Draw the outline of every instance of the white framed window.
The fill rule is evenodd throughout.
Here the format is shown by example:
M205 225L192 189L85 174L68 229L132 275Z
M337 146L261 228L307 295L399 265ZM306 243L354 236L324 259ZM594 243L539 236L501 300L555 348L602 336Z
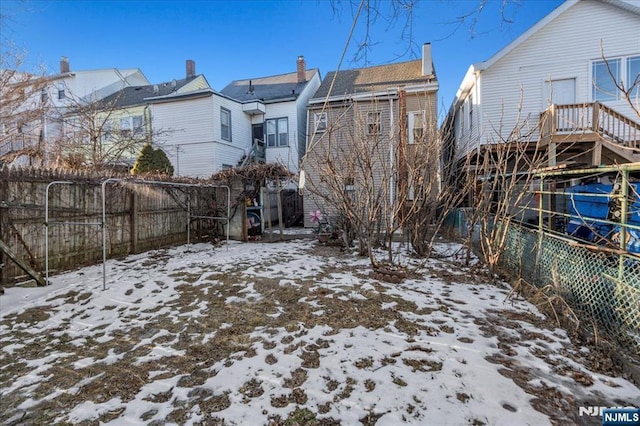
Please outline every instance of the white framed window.
M378 135L381 130L381 114L378 110L374 112L367 112L366 120L367 134L370 135Z
M288 118L279 118L273 119L266 120L266 132L267 146L271 147L288 146L289 142L288 125Z
M630 93L630 98L636 102L640 99L640 56L636 56L627 58L627 67L626 71L627 75L627 79L625 89L632 89Z
M120 118L119 129L120 137L127 138L144 135L145 132L143 116L139 115L135 116L124 117Z
M316 132L322 132L326 131L327 127L327 115L326 111L321 113L314 113L314 128Z
M103 123L102 130L102 137L103 141L109 141L113 136L113 122L110 118Z
M468 107L469 121L468 126L469 124L469 130L471 131L473 127L473 95L470 94L468 100L469 105Z
M602 60L597 60L592 62L591 72L592 88L592 99L595 101L607 101L622 99L622 93L616 86L615 82L624 87L625 90L630 90L631 99L636 99L640 90L640 56L635 56L624 56Z
M619 99L620 95L618 90L616 87L616 82L622 82L621 75L621 58L616 59L609 59L605 62L604 60L598 61L594 61L592 64L592 97L594 101L609 101Z
M425 133L426 121L425 111L409 112L408 115L407 123L408 129L408 143L413 144L418 143L424 140Z
M66 99L65 88L64 84L61 83L57 85L58 95L58 100Z
M220 113L221 123L221 135L222 139L229 142L232 140L231 127L231 111L225 108L221 107Z

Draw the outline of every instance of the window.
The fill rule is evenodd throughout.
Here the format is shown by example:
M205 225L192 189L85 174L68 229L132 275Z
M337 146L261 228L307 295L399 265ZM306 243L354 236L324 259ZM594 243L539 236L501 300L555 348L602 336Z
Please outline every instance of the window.
M221 136L223 140L230 141L232 140L231 131L231 111L227 109L221 107Z
M324 113L314 113L314 127L316 132L322 132L326 131L327 127L327 114L326 112Z
M471 94L468 99L469 105L469 130L472 130L473 126L473 98Z
M637 103L640 97L640 55L635 57L631 57L627 59L627 84L625 87L627 90L632 89L630 93L630 98Z
M288 146L288 118L280 118L278 119L270 119L266 121L267 125L266 136L267 142L267 146L269 147Z
M134 133L142 133L144 132L143 121L143 117L141 116L133 116L132 119L132 127L134 131Z
M66 99L65 98L65 92L64 88L59 88L58 91L58 100Z
M419 111L417 112L410 112L408 115L408 144L414 144L423 141L425 134L425 127L426 123L425 118L425 111Z
M367 130L367 134L372 135L376 135L380 133L381 127L381 116L380 112L368 112L366 119Z
M102 130L102 136L103 141L109 141L113 136L113 122L110 118L104 122Z
M143 116L131 116L129 117L124 117L120 119L120 136L124 138L130 138L136 136L144 135L145 131L144 126Z
M594 61L592 67L592 83L593 81L592 96L594 101L607 101L619 99L619 94L617 89L615 83L622 81L621 76L621 58L604 61Z

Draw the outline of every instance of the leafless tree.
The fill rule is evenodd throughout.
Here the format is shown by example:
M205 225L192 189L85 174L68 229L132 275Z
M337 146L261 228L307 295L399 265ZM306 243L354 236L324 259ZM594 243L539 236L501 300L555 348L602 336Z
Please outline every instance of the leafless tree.
M141 112L132 115L133 108L119 107L119 97L117 96L108 100L79 98L72 93L67 93L65 100L67 106L56 110L53 118L58 124L58 131L53 139L51 148L56 162L60 166L72 168L91 168L96 170L113 167L125 166L124 162L135 159L143 146L153 140L148 118Z
M20 155L28 154L42 160L43 123L48 107L46 96L46 80L44 67L39 67L32 71L26 71L26 64L27 52L19 49L9 41L2 39L0 54L0 161L11 161Z
M398 263L392 240L399 240L403 233L410 239L413 250L422 257L428 254L435 235L447 210L455 204L455 192L441 186L440 177L440 141L435 122L435 112L430 109L434 102L425 101L409 126L406 110L401 105L393 121L386 113L379 115L370 111L387 111L375 100L329 106L326 131L315 134L306 159L306 167L309 172L306 187L313 195L332 224L338 227L347 244L352 236L359 242L361 254L368 256L374 269L380 265L373 252L375 247L385 247L387 254L386 262L393 265ZM404 93L400 91L398 104L403 105ZM397 123L390 127L382 123Z
M335 16L339 17L348 13L356 22L357 30L354 34L354 51L351 62L365 66L371 63L369 58L372 51L380 42L375 35L384 32L386 37L389 32L395 33L400 49L394 58L389 58L390 62L407 57L419 57L424 40L416 40L415 27L418 23L423 24L420 14L421 9L427 11L437 2L431 0L331 0L330 5ZM446 4L451 11L451 17L439 24L448 29L448 34L440 39L445 39L450 37L458 31L467 31L471 38L477 36L488 12L489 0L463 1L444 1L440 4ZM519 8L520 4L517 0L503 0L498 4L499 22L499 27L509 26L513 21L513 16ZM487 16L485 20L495 22L495 16Z

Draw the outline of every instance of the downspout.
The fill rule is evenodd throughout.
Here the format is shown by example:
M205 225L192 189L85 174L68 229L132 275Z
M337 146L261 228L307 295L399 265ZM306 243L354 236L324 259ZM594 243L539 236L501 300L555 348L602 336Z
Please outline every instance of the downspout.
M390 98L390 147L389 145L390 153L390 186L389 207L393 206L394 196L394 186L395 184L393 172L394 170L394 160L393 139L392 135L394 134L394 105L393 98ZM393 208L390 208L390 218L389 218L391 225L393 222Z

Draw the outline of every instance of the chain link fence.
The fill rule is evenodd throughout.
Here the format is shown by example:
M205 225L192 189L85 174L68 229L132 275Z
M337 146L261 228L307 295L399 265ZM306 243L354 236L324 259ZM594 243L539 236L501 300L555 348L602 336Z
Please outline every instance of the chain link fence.
M640 261L637 257L594 249L582 244L555 235L513 223L509 226L505 250L501 260L504 267L531 283L540 288L551 285L583 320L594 320L600 329L636 354L640 356Z

